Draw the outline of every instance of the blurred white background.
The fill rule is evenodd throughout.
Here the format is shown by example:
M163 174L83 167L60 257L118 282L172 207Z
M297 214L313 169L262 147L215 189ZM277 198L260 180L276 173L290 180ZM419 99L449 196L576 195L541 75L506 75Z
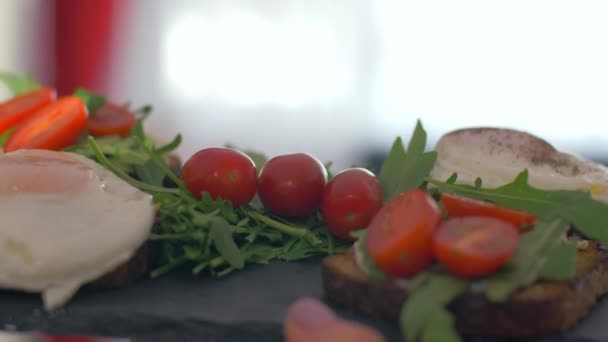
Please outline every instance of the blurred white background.
M180 153L186 156L204 146L230 143L274 154L305 150L324 160L334 160L339 168L361 160L368 151L385 151L396 135L408 136L419 117L429 132L431 143L448 130L465 126L489 125L514 127L537 133L561 148L595 158L604 158L608 139L605 129L608 125L608 1L457 1L321 0L203 0L159 1L129 1L128 17L116 25L114 32L115 51L108 92L113 99L156 104L157 111L148 124L151 130L167 140L180 131L186 139ZM0 7L1 69L39 71L44 69L32 62L36 31L23 24L36 12L38 0L2 0Z

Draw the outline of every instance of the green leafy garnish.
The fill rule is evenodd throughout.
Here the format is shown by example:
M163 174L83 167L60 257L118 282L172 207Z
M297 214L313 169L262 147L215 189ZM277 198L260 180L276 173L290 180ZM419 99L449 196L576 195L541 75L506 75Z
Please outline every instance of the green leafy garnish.
M542 190L528 185L528 172L524 169L513 182L495 189L485 189L467 185L446 183L431 179L427 180L438 187L439 191L456 194L475 199L490 201L502 206L532 213L541 217L545 217L559 212L559 216L575 226L578 231L590 238L608 244L608 230L605 226L605 222L608 222L608 204L594 200L588 192L563 190Z
M243 269L245 261L243 256L233 237L233 227L224 220L219 220L211 226L209 236L218 252L222 255L230 266L236 269Z
M571 280L576 274L576 268L577 246L575 242L561 242L554 247L548 254L544 264L538 275L538 279L553 280Z
M435 151L425 152L426 140L426 133L419 120L410 141L406 152L403 144L401 138L396 139L388 155L383 164L378 178L382 186L385 202L387 202L394 197L402 192L416 188L423 184L425 179L432 169L436 161L437 155Z
M406 337L408 341L461 341L454 328L454 316L445 308L451 301L468 290L469 286L468 282L446 274L437 273L423 272L417 276L412 281L415 285L410 284L410 289L409 296L402 308L400 319L401 330Z
M90 116L93 116L99 108L103 106L106 102L106 98L104 96L94 93L83 88L79 88L74 92L74 96L78 97L83 100Z
M41 85L35 81L33 79L30 74L25 74L17 75L9 73L0 72L0 82L4 83L9 90L15 95L25 93L37 89L41 87Z
M556 257L553 252L559 245L564 235L569 227L566 221L560 218L547 219L549 220L542 219L537 222L533 231L522 236L518 248L508 264L499 272L489 277L486 295L491 301L505 301L512 292L524 284L531 283L537 279L540 271L542 270L550 256ZM558 263L567 265L571 264L572 260L565 259L560 259ZM567 258L576 257L576 254L564 254L563 256ZM563 276L560 272L557 276Z
M152 194L159 209L158 229L149 237L161 244L161 257L151 275L157 277L183 266L191 265L193 274L205 272L215 276L224 276L249 264L264 264L273 260L296 261L314 256L344 252L349 246L345 243L336 243L333 238L321 239L329 232L317 216L304 223L292 223L250 207L235 209L226 201L220 199L214 200L205 192L200 200L195 199L162 158L162 153L171 150L179 144L179 137L164 147L155 147L152 141L143 137L142 129L135 129L131 136L109 143L104 138L96 139L89 137L87 149L81 146L77 151L87 154L133 186ZM165 179L171 179L178 187L167 187L162 184Z

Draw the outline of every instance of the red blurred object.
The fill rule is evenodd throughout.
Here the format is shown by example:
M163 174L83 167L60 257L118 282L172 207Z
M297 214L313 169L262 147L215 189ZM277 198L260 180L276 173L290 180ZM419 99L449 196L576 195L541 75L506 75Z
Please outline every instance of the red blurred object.
M97 91L103 91L106 81L105 76L108 72L111 53L111 45L115 15L124 2L119 0L86 1L55 0L55 83L59 95L69 94L77 87L83 87Z
M137 120L135 114L122 106L107 102L100 108L89 116L88 124L87 128L90 135L97 136L107 136L116 135L124 137L129 135Z
M102 340L97 338L81 336L45 336L47 335L41 337L41 342L101 342Z

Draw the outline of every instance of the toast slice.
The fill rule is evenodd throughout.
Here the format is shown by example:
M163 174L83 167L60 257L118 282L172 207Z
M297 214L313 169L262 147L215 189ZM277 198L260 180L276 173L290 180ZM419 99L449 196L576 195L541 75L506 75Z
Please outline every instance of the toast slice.
M601 249L598 243L590 241L585 249L579 249L577 257L577 274L573 281L539 281L517 291L504 303L493 303L487 300L483 294L470 292L454 300L448 307L456 316L456 328L461 334L470 335L526 337L546 335L565 331L572 327L581 319L586 316L599 297L608 292L608 251ZM322 263L322 282L325 293L329 300L343 305L355 312L391 321L397 323L402 305L407 298L407 286L396 283L382 283L373 280L361 271L355 261L352 253L326 257Z

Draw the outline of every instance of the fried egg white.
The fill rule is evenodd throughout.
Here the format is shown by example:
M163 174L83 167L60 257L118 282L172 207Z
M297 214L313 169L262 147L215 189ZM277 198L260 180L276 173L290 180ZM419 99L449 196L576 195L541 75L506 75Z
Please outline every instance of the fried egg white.
M147 239L154 221L155 211L151 196L131 186L92 160L75 154L41 150L22 150L0 155L0 288L41 293L45 308L50 310L63 305L73 296L80 287L108 273L131 258L135 252Z
M472 128L454 131L441 137L435 147L438 158L430 177L445 181L455 172L459 175L457 183L474 184L476 177L482 178L484 188L495 188L511 182L522 171L527 168L529 184L538 188L548 190L588 190L595 199L608 202L608 168L598 164L559 151L542 139L525 132L507 129L493 128Z

